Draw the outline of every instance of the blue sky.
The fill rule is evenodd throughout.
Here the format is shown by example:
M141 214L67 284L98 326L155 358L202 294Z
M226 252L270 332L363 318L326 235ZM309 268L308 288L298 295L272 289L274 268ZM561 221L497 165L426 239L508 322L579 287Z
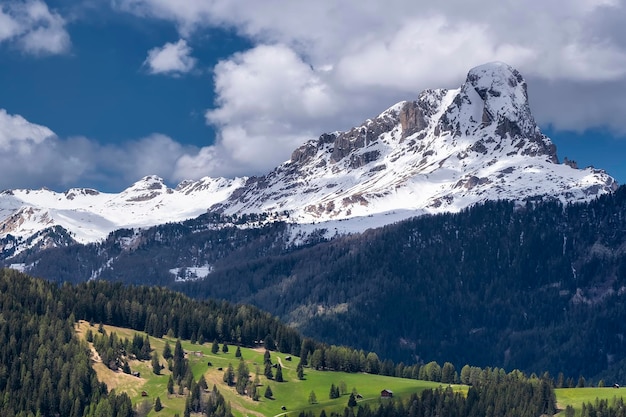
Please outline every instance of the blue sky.
M410 0L319 2L228 0L17 0L0 2L0 162L0 189L93 187L117 192L145 175L158 174L172 185L184 179L262 174L286 159L298 145L327 131L347 129L377 114L398 101L415 99L423 88L458 88L471 67L493 60L503 60L519 69L528 82L531 107L543 130L557 145L559 158L575 159L580 165L605 169L621 183L626 183L626 33L623 27L626 11L623 2L610 0L577 0L555 6L532 0L516 6L495 0L485 0L471 6L460 0L452 0L443 5Z

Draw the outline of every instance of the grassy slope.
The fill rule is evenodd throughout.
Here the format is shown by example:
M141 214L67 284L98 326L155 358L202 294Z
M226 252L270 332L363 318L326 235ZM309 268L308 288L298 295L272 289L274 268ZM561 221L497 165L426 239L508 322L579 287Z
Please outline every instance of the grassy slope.
M226 369L231 362L236 371L239 359L235 357L236 346L230 346L228 353L211 354L211 344L197 345L183 340L182 345L188 356L196 381L203 373L209 385L217 384L219 390L230 403L236 416L274 416L284 413L280 407L285 406L289 412L311 409L318 412L323 408L328 412L332 410L343 411L349 397L345 395L331 401L328 397L331 384L339 385L341 381L345 382L350 393L354 387L364 398L360 401L377 403L380 399L380 391L385 388L393 391L395 397L403 397L427 388L439 387L439 383L366 374L353 374L338 372L323 372L305 369L305 381L298 380L296 374L297 356L291 362L285 359L287 355L275 352L271 356L273 363L280 362L283 367L284 382L280 383L267 379L263 374L263 349L253 349L241 348L242 354L247 363L253 379L258 365L261 385L258 389L261 395L260 401L255 402L248 398L236 394L234 388L228 387L222 382L223 371L218 371L219 367ZM150 361L134 361L130 363L132 371L140 371L142 377L138 378L110 370L96 359L93 364L100 380L106 383L109 388L121 392L128 392L134 404L147 400L152 403L158 395L165 408L159 413L152 411L151 416L172 416L176 413L182 414L185 402L185 396L168 396L166 386L170 372L165 368L160 376L152 374ZM624 389L611 388L580 388L556 389L558 407L562 410L570 404L579 412L583 403L593 402L598 398L611 400L615 397L621 397ZM136 331L128 329L109 326L104 326L108 333L115 332L121 338L132 338ZM160 339L150 337L151 348L161 354L167 338ZM77 333L82 338L89 325L85 322L80 322L77 326ZM265 399L263 395L268 384L272 387L274 400ZM307 403L311 391L315 392L319 404L311 405ZM455 389L466 391L467 387L455 385ZM141 396L141 391L146 391L148 395L147 399ZM173 350L176 341L169 338ZM201 356L197 356L192 352L201 352ZM211 368L206 364L211 361Z
M555 390L558 404L558 408L563 410L567 405L571 405L575 410L580 411L583 403L595 403L595 399L604 399L609 400L609 404L611 404L611 399L625 397L624 388L616 389L612 387L596 388L589 387L587 388L564 388Z
M271 352L272 363L282 363L285 382L280 383L266 378L263 374L263 349L253 349L241 348L242 355L248 366L253 380L258 366L259 372L261 400L255 402L248 398L236 394L235 389L223 384L223 372L217 368L226 369L230 362L237 369L239 359L235 357L236 346L229 346L229 353L211 354L211 343L200 345L182 341L183 349L190 354L188 356L196 381L203 373L209 385L217 384L219 390L231 404L233 412L236 416L274 416L284 413L280 407L285 406L288 412L310 409L319 411L323 408L328 412L332 410L342 411L347 404L349 395L344 395L337 399L329 400L329 393L331 384L339 385L342 380L350 392L355 388L364 398L358 401L379 403L381 389L391 389L396 397L403 397L427 388L439 387L439 383L366 374L352 374L340 372L322 372L305 368L305 380L298 380L296 375L297 357L290 361L285 360L288 355L275 352ZM128 392L134 404L147 400L140 395L143 390L148 394L148 398L152 403L158 395L165 409L158 413L152 411L150 416L173 416L176 412L182 415L186 397L176 395L168 396L166 387L170 372L165 368L160 376L153 374L150 361L130 361L131 370L141 372L141 379L110 370L96 359L93 365L100 380L106 383L110 390L114 389L118 392ZM104 325L107 333L115 332L121 338L132 338L136 331ZM162 339L150 337L151 348L161 354L167 338ZM89 324L81 321L77 326L78 337L83 337ZM267 384L271 386L275 398L270 400L263 397ZM311 391L315 392L318 403L311 406L308 402ZM459 386L455 389L466 391L467 387ZM173 350L176 341L169 338ZM201 356L196 356L193 352L201 352ZM212 362L211 368L206 364ZM93 326L92 331L98 330Z

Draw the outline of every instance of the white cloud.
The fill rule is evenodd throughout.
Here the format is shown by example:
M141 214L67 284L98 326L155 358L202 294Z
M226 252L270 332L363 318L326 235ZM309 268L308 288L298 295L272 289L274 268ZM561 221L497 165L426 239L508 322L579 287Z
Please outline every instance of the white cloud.
M566 2L484 0L479 3L456 0L443 2L399 0L359 0L302 2L233 0L113 0L114 8L142 17L172 22L185 38L206 28L226 27L251 40L255 46L220 62L215 68L215 107L207 112L207 120L218 129L217 144L179 159L175 176L225 175L262 173L288 157L295 146L326 131L350 128L402 99L415 99L424 88L458 88L470 67L494 60L504 61L518 68L529 81L529 91L536 119L562 129L605 127L626 132L626 119L615 116L626 91L626 8L622 0L574 0Z
M184 39L180 39L177 43L166 43L163 47L150 49L148 56L143 64L148 67L149 72L153 74L159 74L178 75L192 71L196 64L196 59L191 56L192 50Z
M48 138L54 136L54 133L47 127L31 123L19 115L10 115L4 109L0 109L0 149L7 149L13 146L23 144L39 144Z
M50 10L45 2L39 0L29 0L12 2L5 5L0 3L0 42L13 42L24 52L35 55L58 54L65 53L70 50L71 43L69 35L65 27L66 22L59 14Z
M329 122L341 108L341 100L323 78L324 74L314 70L290 49L283 45L261 45L243 53L237 54L227 60L221 61L215 68L215 86L218 99L217 108L206 113L207 120L219 128L218 140L216 144L203 150L197 155L185 158L179 162L178 170L180 179L205 175L241 175L247 173L264 173L267 169L288 159L291 152L305 140L317 137L319 126Z
M100 185L108 189L120 190L143 176L153 174L159 175L169 181L176 181L175 173L178 160L187 155L196 155L198 148L183 145L164 135L158 134L116 145L101 145L97 141L82 137L59 138L47 127L31 123L21 116L8 114L5 109L0 109L0 158L3 162L0 166L0 189L25 187L30 188L44 186L59 190L87 183Z

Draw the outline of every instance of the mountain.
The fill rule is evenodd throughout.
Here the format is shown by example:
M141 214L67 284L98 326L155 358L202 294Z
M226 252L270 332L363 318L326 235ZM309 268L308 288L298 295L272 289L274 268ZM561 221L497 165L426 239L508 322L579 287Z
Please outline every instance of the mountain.
M255 305L297 328L303 335L327 342L377 352L381 358L407 363L436 361L453 363L458 370L465 364L523 370L537 373L547 371L555 377L560 371L570 378L591 378L603 371L605 381L622 383L626 370L626 185L613 192L587 203L563 204L559 201L529 201L522 205L511 201L485 202L458 212L420 216L380 228L327 240L322 229L316 237L290 245L298 226L275 222L255 227L241 227L255 217L237 219L243 223L224 226L220 216L212 212L182 223L172 223L141 230L117 230L102 242L21 253L13 260L25 265L29 274L51 280L80 282L93 279L168 287L200 299L216 299Z
M417 101L400 102L374 118L348 131L322 135L317 141L308 142L294 151L290 160L263 177L252 178L226 201L214 208L229 214L245 212L289 212L290 221L304 223L402 211L406 212L405 217L426 213L455 212L479 202L501 199L523 200L537 195L567 201L587 201L616 188L615 180L602 171L591 168L579 170L572 164L558 164L555 146L538 128L529 108L526 83L518 71L503 63L496 62L474 68L468 73L466 81L458 90L427 90L421 93Z
M209 210L227 215L271 213L271 220L281 219L304 225L334 220L352 220L326 226L341 231L361 231L425 213L455 212L477 203L492 200L557 199L564 202L588 201L616 189L616 181L603 171L591 168L577 169L573 163L558 163L555 145L538 129L529 107L526 83L518 71L503 63L495 62L469 70L465 83L457 90L424 90L417 100L398 103L376 117L348 131L323 134L318 140L307 142L292 153L291 159L264 176L232 179L212 178L183 182L172 190L156 176L145 177L119 194L102 193L89 189L72 189L62 193L45 190L8 190L0 194L0 235L2 252L11 255L30 249L99 241L116 229L146 227L193 218Z
M169 222L175 222L199 216L215 203L221 201L242 185L246 179L203 178L197 181L186 181L181 183L174 189L167 187L161 178L148 175L120 193L104 193L91 189L71 189L63 193L58 193L47 189L33 190L10 190L0 193L0 236L4 237L9 235L26 238L52 226L60 226L69 232L76 242L83 243L101 240L114 230L131 227L144 227Z

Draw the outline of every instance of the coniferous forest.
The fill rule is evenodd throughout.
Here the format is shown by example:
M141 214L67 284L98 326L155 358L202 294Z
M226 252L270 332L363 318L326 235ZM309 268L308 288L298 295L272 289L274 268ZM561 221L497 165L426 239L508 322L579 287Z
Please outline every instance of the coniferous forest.
M297 352L305 364L319 369L379 373L387 367L401 377L430 378L447 383L460 382L473 385L466 396L443 388L413 395L408 401L393 401L374 410L367 405L345 409L348 415L383 416L410 415L414 416L443 415L471 416L500 414L507 410L521 416L552 414L556 407L552 379L528 377L518 371L506 373L501 369L464 368L459 375L448 362L442 368L433 363L408 367L378 360L375 354L322 344L309 339L303 339L293 330L279 323L275 318L252 307L231 305L225 302L199 302L164 288L124 286L118 283L93 282L76 285L59 285L6 269L0 271L0 408L4 415L25 416L46 415L131 417L135 412L127 395L107 392L107 386L98 381L90 363L90 352L86 342L77 340L74 330L76 320L85 319L97 322L142 329L153 335L176 334L181 337L214 337L224 343L253 344L259 335L276 342L275 348L288 352ZM86 335L109 366L117 366L114 352L124 346L125 351L145 360L150 358L149 340L136 335L133 341L119 339L100 330L95 334ZM189 401L189 411L203 411L207 416L228 408L214 386L212 398L220 398L222 402L213 408ZM173 353L175 369L177 356L183 356L178 342ZM164 319L154 324L153 314ZM197 389L197 385L192 381L189 386Z
M425 216L359 234L325 241L322 234L313 235L296 247L288 225L277 223L258 228L215 227L221 216L212 213L181 224L164 225L143 231L137 236L134 231L116 231L103 244L75 246L36 253L25 253L15 260L32 266L31 274L53 280L79 282L88 280L97 271L101 279L137 284L164 285L200 299L215 298L251 304L273 314L299 330L304 335L330 344L351 346L406 364L450 361L458 370L466 364L565 375L565 380L583 375L590 380L622 380L626 374L626 251L626 186L591 203L563 205L556 201L529 201L521 206L508 201L490 202L453 214ZM210 264L212 271L204 280L177 282L169 269ZM105 311L92 311L93 316L119 318L129 307L112 307ZM179 333L190 336L200 330L181 323ZM157 314L150 325L156 328L167 327ZM290 337L279 336L275 341L290 344ZM202 329L211 341L215 332ZM133 238L132 248L123 243Z

